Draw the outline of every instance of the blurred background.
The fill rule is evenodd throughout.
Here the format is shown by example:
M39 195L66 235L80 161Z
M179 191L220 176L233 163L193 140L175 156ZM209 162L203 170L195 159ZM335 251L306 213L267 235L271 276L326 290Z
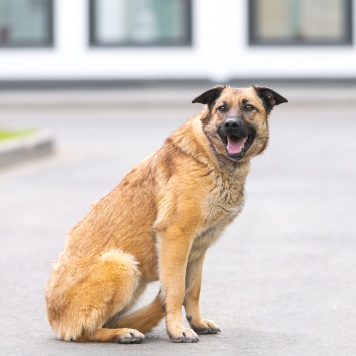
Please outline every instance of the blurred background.
M0 85L4 87L45 81L51 81L55 84L65 81L90 85L95 81L117 83L124 80L178 81L207 80L217 82L245 79L334 79L355 80L356 74L354 35L355 9L354 0L239 0L78 0L74 1L58 0L0 0Z
M0 350L7 355L96 355L105 351L115 354L123 349L124 355L177 355L190 353L213 355L356 355L356 218L356 43L356 0L0 0L0 322L1 331ZM270 144L264 155L254 158L246 186L247 201L243 213L208 252L204 269L201 305L204 317L214 319L222 329L222 335L203 336L198 344L177 347L169 343L163 323L147 337L144 345L82 345L57 341L47 322L43 291L53 261L64 248L66 234L88 211L92 203L107 194L136 163L161 146L167 136L187 119L202 110L201 104L191 104L191 100L218 82L239 87L254 83L269 86L290 101L273 109L270 120ZM151 300L160 287L153 285L148 290L139 306Z

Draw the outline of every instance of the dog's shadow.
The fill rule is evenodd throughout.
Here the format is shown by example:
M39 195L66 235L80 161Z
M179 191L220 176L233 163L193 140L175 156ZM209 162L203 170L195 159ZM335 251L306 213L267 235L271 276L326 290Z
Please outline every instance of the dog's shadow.
M289 350L296 350L308 340L307 335L299 335L291 333L285 333L270 331L263 331L255 329L228 328L221 331L223 333L207 335L200 335L199 338L200 338L199 342L191 345L199 345L203 344L206 346L226 351L231 350L235 355L237 351L244 351L249 350L252 355L254 350L256 355L264 350L269 351L275 350L278 351ZM155 344L163 344L167 345L172 344L168 337L163 323L157 328L151 332L146 334L144 343Z
M46 341L47 347L54 352L56 350L70 354L77 354L96 355L104 350L109 354L112 352L121 352L126 355L187 355L187 353L217 355L267 355L298 354L298 350L305 350L312 344L312 340L308 339L307 335L300 335L253 329L229 328L223 329L221 334L207 335L200 335L200 339L198 343L181 344L177 344L170 341L167 335L164 323L161 323L157 328L146 334L143 344L118 344L110 343L106 344L89 342L85 343L77 342L64 342L54 338Z

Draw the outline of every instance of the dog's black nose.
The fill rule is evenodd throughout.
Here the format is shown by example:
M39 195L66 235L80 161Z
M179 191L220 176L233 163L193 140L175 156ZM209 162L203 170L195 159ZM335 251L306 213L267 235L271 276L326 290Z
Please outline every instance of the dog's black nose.
M225 120L223 126L227 129L236 129L240 126L240 122L239 124L238 120L231 118L229 118Z
M251 131L249 126L248 123L243 120L243 118L239 117L227 117L222 123L221 127L220 128L220 133L224 136L229 136L231 135L239 137L244 137L249 136L249 131Z

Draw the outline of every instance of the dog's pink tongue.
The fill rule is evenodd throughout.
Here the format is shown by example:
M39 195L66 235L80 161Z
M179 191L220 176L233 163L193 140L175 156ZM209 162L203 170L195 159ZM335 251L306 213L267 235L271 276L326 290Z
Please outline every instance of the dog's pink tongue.
M240 138L240 139L232 137L233 136L228 136L227 139L227 149L230 155L231 154L239 154L242 150L244 148L244 144L246 140L246 138Z

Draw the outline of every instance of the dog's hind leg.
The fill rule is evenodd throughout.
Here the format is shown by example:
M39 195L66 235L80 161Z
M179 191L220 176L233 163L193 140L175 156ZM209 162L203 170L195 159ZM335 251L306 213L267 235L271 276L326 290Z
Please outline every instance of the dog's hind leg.
M114 318L105 324L105 327L114 328L133 328L138 330L143 333L145 333L153 329L164 317L163 305L159 292L154 300L148 305L141 308L130 314L124 315L120 315Z
M76 282L69 288L61 293L55 289L60 284L60 280L50 280L46 288L46 296L49 321L58 338L63 340L131 343L143 342L144 335L134 329L121 328L117 329L109 329L103 328L105 322L131 304L135 296L140 283L140 274L134 257L117 249L113 249L103 254L100 258L81 279Z
M135 329L122 328L118 329L112 329L100 328L91 333L84 333L75 341L88 342L114 342L126 344L137 343L142 343L144 339L144 335Z

